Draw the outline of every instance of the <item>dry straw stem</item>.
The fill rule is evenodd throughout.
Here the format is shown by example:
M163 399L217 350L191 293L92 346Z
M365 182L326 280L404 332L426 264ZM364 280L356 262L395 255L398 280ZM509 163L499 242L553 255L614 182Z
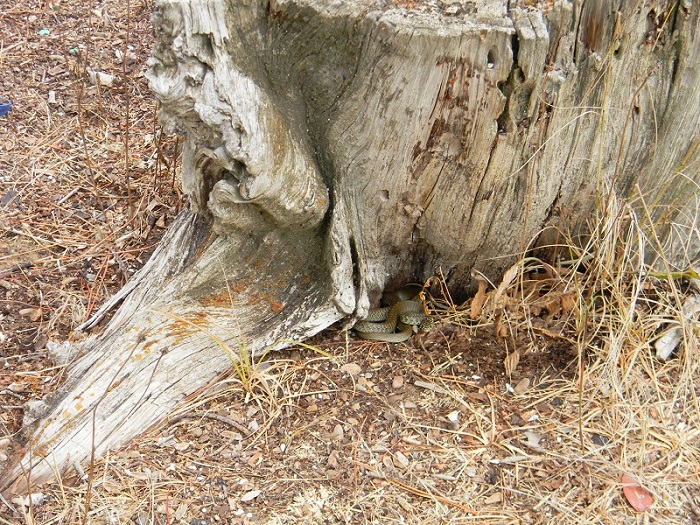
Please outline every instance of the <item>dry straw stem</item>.
M697 319L689 324L682 313L682 280L673 278L671 263L663 258L654 263L667 269L667 273L651 272L645 262L645 248L656 244L658 254L662 253L655 227L642 229L636 210L645 210L648 226L650 215L645 206L624 204L612 196L608 200L583 249L577 251L577 258L552 273L561 283L551 283L549 294L571 289L579 300L566 321L577 342L577 350L580 357L578 392L562 392L558 394L578 406L578 418L569 422L579 431L563 433L557 454L586 466L598 479L616 487L620 472L632 473L654 494L659 515L696 504L687 499L686 491L697 495L700 482L697 466L700 461L700 413L696 380L699 364ZM652 345L664 323L675 323L683 327L683 340L675 359L660 363L654 356ZM508 319L516 324L513 330L531 326L527 314L536 303L524 296L528 273L539 273L545 265L523 266L522 278L514 281L511 296L527 299L511 309L524 313L521 319ZM595 450L586 444L584 436L593 432L607 435L606 445ZM611 496L605 491L596 495L603 500ZM571 249L574 243L566 243L565 248Z

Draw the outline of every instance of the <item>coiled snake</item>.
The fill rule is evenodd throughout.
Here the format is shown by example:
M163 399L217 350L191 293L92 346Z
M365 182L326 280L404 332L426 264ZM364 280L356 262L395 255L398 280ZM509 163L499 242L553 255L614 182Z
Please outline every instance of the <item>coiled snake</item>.
M368 316L363 320L356 323L353 328L360 338L370 340L396 343L405 341L418 331L428 331L432 328L433 320L425 314L423 303L419 296L421 287L408 286L398 291L384 296L382 301L389 306L370 310Z

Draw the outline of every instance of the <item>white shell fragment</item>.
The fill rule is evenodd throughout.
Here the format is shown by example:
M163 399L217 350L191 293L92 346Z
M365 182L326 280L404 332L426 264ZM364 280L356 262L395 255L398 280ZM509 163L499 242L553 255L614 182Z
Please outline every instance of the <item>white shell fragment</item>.
M672 354L682 340L682 328L678 325L663 332L661 336L655 341L654 346L657 358L663 361L667 360ZM683 304L683 312L686 322L690 323L695 322L700 312L700 295L694 294L687 297Z

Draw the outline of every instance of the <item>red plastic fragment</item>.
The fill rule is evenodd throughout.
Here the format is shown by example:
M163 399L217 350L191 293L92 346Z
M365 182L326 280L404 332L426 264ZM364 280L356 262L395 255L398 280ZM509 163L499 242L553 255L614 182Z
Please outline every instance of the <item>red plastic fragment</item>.
M635 510L639 512L644 512L650 508L653 502L651 494L639 484L637 480L628 474L622 474L621 479L623 486L623 492L626 499Z

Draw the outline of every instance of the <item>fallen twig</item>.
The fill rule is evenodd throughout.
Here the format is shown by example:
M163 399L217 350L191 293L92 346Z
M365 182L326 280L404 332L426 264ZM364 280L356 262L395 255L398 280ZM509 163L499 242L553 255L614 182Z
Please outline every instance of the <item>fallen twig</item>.
M9 268L0 271L0 278L5 277L10 275L35 266L33 262L25 262L23 263L19 263L14 265Z

